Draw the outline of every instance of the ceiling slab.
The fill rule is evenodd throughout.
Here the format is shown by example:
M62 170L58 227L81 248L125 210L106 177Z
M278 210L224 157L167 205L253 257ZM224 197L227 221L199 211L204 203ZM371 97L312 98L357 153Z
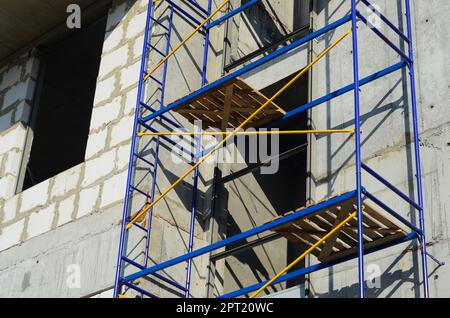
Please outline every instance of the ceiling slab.
M56 27L64 23L67 18L66 8L70 4L78 4L83 9L89 9L102 1L94 0L32 0L22 1L0 0L0 61L3 61L16 52L22 49Z

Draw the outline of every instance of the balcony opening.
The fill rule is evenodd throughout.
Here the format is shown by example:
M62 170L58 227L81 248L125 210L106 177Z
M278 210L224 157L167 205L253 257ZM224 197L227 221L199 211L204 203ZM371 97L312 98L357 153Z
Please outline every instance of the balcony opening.
M44 44L37 48L41 56L40 78L30 124L32 131L32 142L23 182L22 190L29 188L83 162L86 148L95 91L106 27L106 11L101 14L99 19L53 42Z

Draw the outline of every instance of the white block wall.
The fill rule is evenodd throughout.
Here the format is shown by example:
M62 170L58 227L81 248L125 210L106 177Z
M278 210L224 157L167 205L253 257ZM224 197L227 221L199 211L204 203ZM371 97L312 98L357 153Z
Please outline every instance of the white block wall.
M0 87L1 120L7 120L6 128L0 127L0 257L7 255L0 264L0 285L5 286L0 292L0 296L87 296L101 293L102 297L110 294L101 292L110 289L113 283L123 205L140 66L146 15L148 0L114 0L109 13L100 69L98 76L86 153L84 162L19 194L14 191L20 161L25 143L27 119L22 121L26 124L17 123L17 110L23 102L31 106L29 87L33 88L33 78L24 74L35 70L32 64L16 61L0 71L2 81ZM175 211L183 228L181 234L171 215L167 216L162 203L162 209L154 224L165 237L165 247L160 238L154 241L157 246L153 249L152 260L168 257L166 249L174 254L181 254L188 241L189 211L184 208ZM94 267L100 269L103 274L83 280L84 284L80 290L68 290L64 282L66 278L65 267L69 262L80 264L83 272L92 274ZM33 279L29 282L28 266L35 258L47 265L33 271ZM204 294L204 283L195 282L198 277L205 278L202 273L193 273L193 285L203 286L195 291ZM205 235L196 224L198 247L206 244ZM48 288L38 286L39 281L49 282L49 286L53 286L54 272L60 273L55 283L58 287ZM10 94L2 94L12 89L18 100L10 103ZM22 274L30 286L23 290ZM208 264L202 259L202 268ZM185 274L178 274L181 281ZM95 246L102 246L99 252Z

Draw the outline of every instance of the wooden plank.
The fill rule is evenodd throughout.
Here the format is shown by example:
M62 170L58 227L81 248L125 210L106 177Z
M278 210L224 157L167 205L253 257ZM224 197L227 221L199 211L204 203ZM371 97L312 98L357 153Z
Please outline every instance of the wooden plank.
M264 104L268 99L263 95L257 91L255 91L248 95L247 94L247 98L254 100L262 104ZM276 110L280 115L285 115L287 112L275 103L273 102L272 102L265 108L267 109L271 109Z
M258 91L251 87L241 79L238 78L228 83L225 83L219 87L212 91L207 92L197 97L196 99L188 101L184 104L174 109L184 116L191 118L188 114L193 115L197 115L201 118L204 116L210 120L210 125L215 126L223 130L230 126L235 128L241 124L253 113L269 100L268 98ZM285 114L285 112L279 106L272 102L263 110L250 121L247 127L252 127L259 126ZM216 117L215 110L222 114L220 118ZM185 109L188 107L191 111Z
M183 114L194 114L201 115L205 114L214 115L221 114L220 111L216 110L210 110L192 109L182 109L184 110L179 110L178 113Z
M321 237L341 222L348 213L339 213L336 208L331 207L319 211L274 230L282 235L292 242L300 242L312 245ZM376 207L368 206L365 202L363 215L364 247L366 249L373 248L400 238L405 237L407 233L401 225L395 224L395 220L391 221L388 216L378 211ZM322 245L320 249L315 250L314 253L320 261L324 262L355 254L357 251L357 221L355 217L344 227L339 232L341 233L336 233ZM339 204L341 211L354 211L355 199L353 198Z
M383 223L382 224L388 228L394 229L395 228L401 228L406 235L407 232L403 227L398 224L393 223L393 222L386 217L381 214L382 213L377 212L374 208L369 205L366 205L366 213L373 218L379 222Z
M363 231L364 239L372 241L382 237L384 236L369 230L369 225L368 225L363 222ZM354 219L349 222L352 228L356 230L355 231L357 234L358 225L358 221L355 219ZM364 222L364 218L363 216L363 220Z
M231 110L233 112L237 112L237 111L245 113L251 113L255 112L255 110L254 108L238 107L232 107ZM264 113L269 114L279 114L279 111L275 110L265 110Z
M341 227L327 239L321 252L319 255L318 259L321 261L327 257L332 253L334 245L336 244L338 237L342 231L343 227ZM347 218L349 214L348 212L344 212L341 207L337 207L338 213L332 228L330 231L337 227L343 221Z
M223 117L222 121L221 126L222 131L225 131L227 127L229 122L232 105L233 93L234 89L234 85L231 85L226 88L225 93L225 97L223 109Z
M383 238L379 239L375 241L365 243L364 246L364 250L376 247L390 242L401 238L405 237L405 235L401 233L398 233L398 234L387 236ZM327 258L323 261L326 262L331 261L337 259L356 254L358 249L358 247L356 246L352 248L332 254Z
M307 222L310 220L305 219L301 219L294 223L301 228L303 230L312 231L317 230L314 226L314 225ZM324 231L322 235L317 235L317 238L316 238L311 235L307 236L313 239L313 241L310 241L314 244L315 243L322 237L331 230L325 229L323 229ZM345 249L345 245L344 247L341 243L336 242L337 248L340 249Z
M357 234L347 227L346 227L342 230L342 234L341 238L347 245L352 246L353 243L357 241ZM328 211L324 211L316 216L316 218L320 216L322 218L326 220L330 225L330 229L336 218L336 214L331 211L332 210L326 210Z

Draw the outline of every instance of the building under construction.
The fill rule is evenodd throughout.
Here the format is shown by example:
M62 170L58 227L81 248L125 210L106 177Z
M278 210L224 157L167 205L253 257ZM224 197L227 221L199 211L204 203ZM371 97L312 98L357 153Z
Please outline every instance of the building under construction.
M445 52L450 52L449 1L375 0L37 0L0 2L0 287L0 297L202 298L267 297L281 298L358 297L450 297L449 269L450 247L448 213L450 194L447 188L450 168L450 117L444 108L449 105L450 65Z

